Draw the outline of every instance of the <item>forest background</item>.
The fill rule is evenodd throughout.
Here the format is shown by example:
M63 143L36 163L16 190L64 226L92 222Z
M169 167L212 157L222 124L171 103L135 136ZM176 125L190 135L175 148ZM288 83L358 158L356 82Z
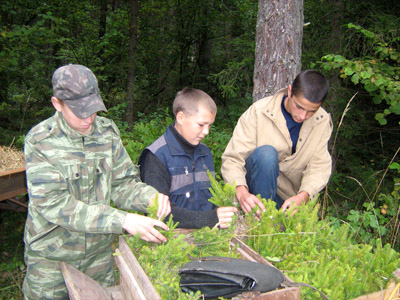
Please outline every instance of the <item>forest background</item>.
M211 95L218 105L216 121L204 142L212 149L218 174L222 154L239 117L252 103L258 0L167 0L139 1L107 0L85 1L69 0L39 1L16 0L0 2L0 145L22 148L24 136L32 126L55 113L51 103L51 76L55 69L63 64L74 63L86 65L96 74L103 98L109 111L106 115L117 123L126 148L136 164L141 151L161 134L173 119L170 108L176 92L187 86L202 89ZM334 130L329 147L334 161L334 171L328 186L320 195L321 218L329 218L334 226L346 221L354 230L357 242L367 243L376 238L398 250L400 165L398 157L400 136L400 64L400 1L388 1L305 0L301 69L313 68L319 70L329 78L331 86L324 108L332 115ZM17 299L21 296L19 288L24 269L22 255L23 244L22 235L26 214L2 211L1 218L0 298Z

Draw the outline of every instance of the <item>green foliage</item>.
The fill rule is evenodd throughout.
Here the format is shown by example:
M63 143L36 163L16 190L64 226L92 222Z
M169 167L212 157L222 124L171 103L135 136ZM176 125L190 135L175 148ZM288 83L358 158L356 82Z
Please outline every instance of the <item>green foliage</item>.
M292 209L287 213L276 210L275 205L272 201L264 202L267 210L262 214L260 223L250 217L249 221L251 230L247 233L248 237L246 243L253 248L263 256L276 256L282 260L275 265L280 269L285 271L292 280L299 282L306 282L321 290L331 299L350 299L385 288L387 280L400 264L400 255L387 244L383 248L380 240L371 241L371 244L358 244L353 241L351 228L345 224L338 227L333 227L326 221L319 220L318 214L319 206L313 201L296 208L299 210L295 215L291 217ZM313 290L304 288L302 292L302 298L309 299L320 299L320 295Z
M226 184L222 181L218 181L207 169L207 174L211 184L211 186L209 189L212 195L212 197L207 201L209 201L218 207L233 206L237 207L238 205L236 198L236 185L231 185L227 183Z
M178 226L179 222L174 223L173 219L173 215L171 215L166 223L169 229L168 231L161 228L159 228L160 233L162 234L168 239L174 236L174 234L173 230ZM148 217L155 219L158 219L157 215L158 207L158 195L157 195L153 203L147 207L147 211ZM164 218L160 220L164 222Z
M387 232L386 226L388 219L386 215L381 214L380 209L375 206L377 205L373 202L367 202L363 204L363 210L350 210L349 214L346 219L348 223L354 230L356 232L355 237L358 241L369 242L377 236L384 237Z
M179 269L187 262L194 258L209 256L218 256L239 257L238 253L234 252L230 245L230 241L234 237L236 228L234 225L227 229L221 230L217 228L212 228L207 227L197 230L193 230L183 233L175 229L178 224L173 222L173 218L169 218L167 225L171 230L167 231L160 229L160 232L167 238L167 242L162 244L150 244L145 242L138 236L125 237L127 242L156 289L163 299L202 299L199 292L195 295L182 293L179 284L180 277L178 274ZM152 205L148 207L148 217L157 218L158 201L154 201Z
M293 281L309 283L324 292L331 299L350 299L385 288L389 279L400 263L400 254L392 249L388 243L384 247L380 239L371 239L369 243L358 243L354 241L355 229L347 224L334 226L326 220L320 220L318 213L319 207L314 200L285 212L276 209L274 201L261 199L266 208L258 221L251 212L245 215L244 223L247 230L239 235L243 241L261 255L267 259L274 262L279 269L284 271ZM136 236L129 239L129 244L163 299L169 299L168 295L174 295L174 299L187 299L180 292L178 271L180 267L194 257L215 256L225 256L238 257L238 253L232 251L229 245L229 241L236 236L236 226L234 225L227 230L212 229L207 227L184 234L178 231L171 235L166 243L161 245L152 245L140 242ZM220 201L224 194L231 198L234 187L230 186L224 191L224 186L213 179L213 194ZM320 299L320 295L312 289L303 288L301 294L304 299ZM295 208L297 212L293 214Z
M389 193L380 193L378 198L381 204L379 213L376 213L381 216L382 221L378 222L381 224L385 224L385 228L387 229L388 237L390 233L390 243L395 249L399 249L400 242L398 238L399 227L400 221L399 217L400 209L400 163L393 163L390 165L390 169L397 170L397 176L394 177L393 182L393 190ZM389 238L386 239L389 240Z
M223 120L223 116L220 115L219 111L217 115L217 120L211 128L210 133L201 141L209 147L213 156L215 170L216 174L220 174L221 164L222 164L221 157L230 139L232 134L233 126L231 127Z
M155 245L140 243L142 247L137 249L138 240L133 237L126 237L128 245L132 248L139 262L156 289L163 299L201 299L199 295L194 296L194 295L187 296L180 291L179 282L179 277L178 273L179 269L182 265L190 260L188 254L190 254L195 246L189 244L184 240L185 236L182 234L177 234L175 238L170 238L167 242L159 245Z
M388 173L385 173L378 184L378 176L377 172L370 173L369 169L362 167L358 174L363 174L365 179L364 184L354 178L335 173L331 178L330 187L330 194L347 195L352 198L347 198L337 204L333 204L329 214L329 218L337 227L343 222L348 223L354 231L354 239L358 242L368 242L378 238L382 240L382 243L390 243L394 249L399 250L399 242L396 237L398 229L399 215L398 208L400 204L400 199L398 191L399 176L393 173L392 170L398 172L396 168L397 163L392 163L389 167ZM384 177L388 177L385 189L380 189L380 185L383 181ZM339 209L335 214L334 209ZM391 185L389 179L393 180ZM348 182L348 178L353 179Z
M377 34L365 29L360 26L351 23L347 26L362 34L372 43L373 50L368 55L357 58L347 59L341 55L328 54L323 57L321 65L325 70L340 69L340 77L344 79L350 79L354 85L362 84L366 92L370 94L374 103L379 104L386 101L387 108L376 114L376 120L382 125L386 125L387 121L386 117L393 113L400 116L400 100L398 96L400 92L400 53L396 46L398 40L385 41Z
M0 6L0 144L23 146L23 138L31 127L54 113L51 103L51 75L58 66L69 63L80 63L89 66L98 77L102 96L109 111L106 116L112 118L120 129L124 143L135 164L142 150L160 136L172 121L168 110L177 91L188 85L203 89L215 99L219 109L215 123L204 141L212 150L216 173L220 172L221 157L239 117L252 102L252 77L258 0L203 1L140 1L137 45L134 57L129 56L129 2L109 2L105 10L106 24L101 23L102 1L59 0L55 1L3 1ZM398 85L399 3L391 1L340 1L322 6L320 0L311 0L304 3L305 22L311 23L303 29L303 69L311 66L325 54L330 53L321 65L325 64L330 71L332 87L328 101L324 104L332 114L335 126L339 115L356 89L361 90L347 115L338 138L335 161L336 167L329 186L329 201L327 209L335 223L347 222L354 228L354 239L372 241L381 235L383 242L391 242L393 246L399 247L397 236L399 224L399 180L395 163L380 188L377 183L398 145ZM135 127L130 131L124 119L126 111L126 82L130 60L135 62L135 110L139 111ZM18 298L19 286L8 288L14 283L4 283L7 293L0 292L0 298ZM335 82L335 71L340 69L342 78L340 90ZM375 127L374 115L381 124L388 123L385 127ZM349 175L363 183L363 187L349 179ZM4 257L10 263L15 261ZM373 196L379 190L379 196Z
M123 141L125 147L131 158L134 163L137 163L140 155L143 150L148 146L152 144L157 138L163 134L169 124L173 123L172 119L169 115L169 109L157 111L147 116L143 114L139 114L138 120L135 123L132 131L128 131L126 122L121 123L122 127L121 132L121 137ZM122 109L125 106L121 106Z
M223 97L230 99L238 98L238 96L243 96L243 86L248 87L252 86L252 71L254 64L254 58L246 58L242 61L238 62L228 62L227 67L217 74L210 75L213 80L217 85ZM251 45L252 49L254 48L254 45Z
M194 294L186 294L182 292L179 286L180 277L177 273L181 267L195 257L212 256L219 256L238 257L238 253L233 252L230 246L230 241L233 236L234 229L226 230L212 229L206 227L201 229L183 234L178 231L171 231L167 242L162 244L153 244L145 243L137 237L125 237L129 246L133 251L135 255L162 299L202 299L200 292Z

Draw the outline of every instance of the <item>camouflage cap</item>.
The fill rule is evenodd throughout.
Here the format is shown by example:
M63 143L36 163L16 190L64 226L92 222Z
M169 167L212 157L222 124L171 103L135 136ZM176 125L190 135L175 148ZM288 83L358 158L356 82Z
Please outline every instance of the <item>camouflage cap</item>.
M96 77L90 69L82 65L70 64L69 65L63 66L57 69L54 73L52 78L53 92L53 96L65 102L72 112L79 118L84 119L99 111L107 111L99 92L98 83Z

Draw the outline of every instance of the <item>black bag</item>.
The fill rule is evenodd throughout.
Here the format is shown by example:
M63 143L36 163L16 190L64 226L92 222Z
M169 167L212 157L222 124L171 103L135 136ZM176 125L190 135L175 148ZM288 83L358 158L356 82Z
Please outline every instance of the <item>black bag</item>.
M285 280L284 275L277 269L271 266L255 262L227 257L203 257L185 264L179 271L181 277L180 284L181 289L187 293L200 291L204 295L205 299L212 299L220 297L230 298L241 293L251 291L258 291L262 293L279 288Z

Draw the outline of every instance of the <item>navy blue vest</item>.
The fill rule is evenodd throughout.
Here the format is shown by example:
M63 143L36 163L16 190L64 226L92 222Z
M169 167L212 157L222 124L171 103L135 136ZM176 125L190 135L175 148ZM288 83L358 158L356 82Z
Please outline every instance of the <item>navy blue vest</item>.
M211 210L215 206L207 200L212 196L209 190L211 185L206 172L208 170L215 175L212 155L210 149L205 145L201 143L195 148L193 158L185 152L169 128L167 128L164 134L160 137L147 148L161 161L165 164L171 177L171 184L169 197L171 202L180 207L192 210L201 211Z

